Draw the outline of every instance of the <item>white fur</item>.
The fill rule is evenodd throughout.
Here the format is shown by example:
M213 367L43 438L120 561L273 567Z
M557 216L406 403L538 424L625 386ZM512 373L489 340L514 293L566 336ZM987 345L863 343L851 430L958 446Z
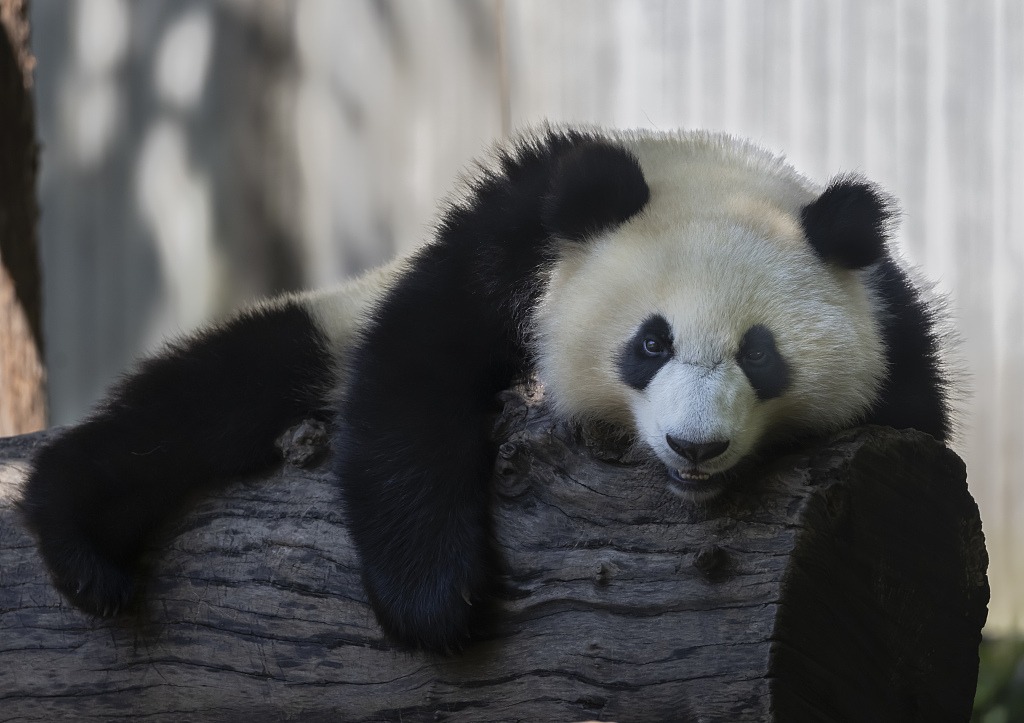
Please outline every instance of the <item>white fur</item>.
M864 272L838 269L821 262L806 240L799 222L799 210L821 192L776 156L724 135L635 133L617 136L638 158L651 192L648 207L619 227L585 243L566 243L559 261L550 268L550 283L537 309L536 348L539 374L561 415L609 420L633 429L667 466L685 471L716 473L731 467L763 441L809 431L824 432L854 423L874 400L885 373L884 350ZM675 339L675 356L642 392L634 391L619 378L616 358L644 320L655 313L667 318ZM769 327L791 372L790 386L780 398L760 402L735 359L742 336L755 323ZM694 441L729 440L726 453L696 468L667 447L666 433Z
M719 363L712 367L672 360L661 369L644 391L632 391L631 407L638 432L661 460L672 467L695 471L671 449L666 441L666 435L698 443L729 441L729 447L722 455L709 460L700 466L701 473L713 474L730 468L751 451L763 433L756 410L758 402L741 369L735 363Z
M333 403L339 402L348 377L349 350L357 343L359 333L365 326L378 302L407 266L407 259L400 258L332 288L284 295L263 304L269 307L297 302L307 310L313 322L326 339L335 368L332 378L325 381L324 395Z

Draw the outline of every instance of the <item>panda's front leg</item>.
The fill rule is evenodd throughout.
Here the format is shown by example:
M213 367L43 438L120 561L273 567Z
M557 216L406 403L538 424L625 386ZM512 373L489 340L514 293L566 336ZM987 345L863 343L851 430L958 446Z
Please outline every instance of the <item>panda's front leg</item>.
M360 424L346 424L339 435L350 445L358 445L360 451L338 460L343 481L350 531L361 558L363 583L380 625L391 640L406 648L448 653L461 649L479 633L494 577L495 560L490 545L489 496L488 486L490 458L480 431L485 427L475 414L460 419L433 420L417 415L405 418L404 423L431 425L413 451L387 441L390 434L378 439L354 429ZM371 425L363 430L384 431ZM435 445L423 438L435 437Z
M490 531L490 483L493 459L488 420L495 407L495 393L510 383L524 352L495 304L483 302L438 249L426 252L377 310L350 365L349 384L337 423L335 472L341 484L350 532L361 559L364 584L378 619L388 636L402 647L446 653L462 648L480 629L495 573Z
M650 194L637 158L619 145L575 132L550 132L499 155L497 164L472 187L469 198L451 206L440 225L437 239L413 256L405 274L376 309L354 355L338 423L337 466L353 540L362 560L364 581L379 621L392 639L406 647L445 652L462 647L484 619L481 610L494 578L489 511L492 453L486 420L496 394L530 365L522 335L558 247L566 243L581 244L641 212Z

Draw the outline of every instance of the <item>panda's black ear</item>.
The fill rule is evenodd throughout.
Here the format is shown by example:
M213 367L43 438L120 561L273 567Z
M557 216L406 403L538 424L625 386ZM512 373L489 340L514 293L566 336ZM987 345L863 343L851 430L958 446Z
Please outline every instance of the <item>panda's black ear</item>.
M650 193L638 160L634 155L622 147L604 141L588 140L568 150L556 160L548 191L542 202L542 222L548 231L561 237L577 241L622 223L640 211L647 203Z
M876 186L861 177L843 176L833 180L820 196L802 209L801 220L807 239L822 259L848 269L862 268L875 262L885 254L885 245L896 212L894 202Z

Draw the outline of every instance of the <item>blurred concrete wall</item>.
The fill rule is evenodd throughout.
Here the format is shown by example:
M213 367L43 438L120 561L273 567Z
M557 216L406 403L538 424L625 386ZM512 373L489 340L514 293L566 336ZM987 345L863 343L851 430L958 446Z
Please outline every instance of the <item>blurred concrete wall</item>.
M458 174L488 143L520 124L546 119L661 128L704 127L733 131L787 152L797 168L822 181L839 171L860 170L902 199L906 216L898 239L906 255L951 298L973 394L962 399L959 450L967 459L992 556L992 630L1020 629L1024 607L1024 442L1019 424L1024 392L1024 147L1024 3L1008 0L496 0L223 0L214 3L183 0L32 0L42 158L41 203L52 421L62 424L79 419L129 360L171 333L223 314L243 299L282 289L323 284L413 247L426 237L438 204Z

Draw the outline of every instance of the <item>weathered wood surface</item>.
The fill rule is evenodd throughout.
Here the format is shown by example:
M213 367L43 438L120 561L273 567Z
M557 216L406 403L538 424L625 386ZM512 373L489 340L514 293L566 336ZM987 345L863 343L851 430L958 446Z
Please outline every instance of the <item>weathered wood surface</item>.
M624 721L968 720L977 669L977 649L988 597L984 541L960 460L924 435L866 427L765 466L761 474L713 506L690 506L667 492L662 472L584 443L567 427L552 423L544 406L511 393L497 432L502 445L496 469L496 535L508 566L507 596L497 612L496 638L449 660L398 652L384 642L360 587L356 563L326 470L287 465L264 480L240 482L191 510L159 553L142 612L128 620L94 621L67 606L50 586L33 545L12 508L27 460L45 434L0 441L0 720L264 720L279 719L367 721L619 720Z

